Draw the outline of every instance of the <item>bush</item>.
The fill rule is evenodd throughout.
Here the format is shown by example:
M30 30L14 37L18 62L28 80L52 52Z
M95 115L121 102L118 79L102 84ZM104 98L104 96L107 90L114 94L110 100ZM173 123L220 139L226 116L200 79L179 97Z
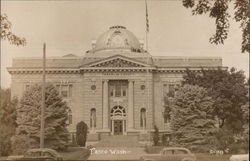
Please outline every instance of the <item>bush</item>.
M0 89L0 127L1 125L0 132L0 156L6 156L10 155L12 151L11 148L11 138L14 134L15 136L16 120L16 109L18 102L17 98L15 96L12 100L11 98L11 94L10 89L8 89L4 90Z
M154 126L154 130L155 130L153 134L153 140L154 146L157 146L160 138L159 137L159 130L157 126L155 124Z
M145 148L145 152L151 154L159 154L162 149L163 149L163 146L146 146Z
M79 146L84 147L85 147L86 142L87 138L87 133L88 129L87 124L82 121L78 123L76 127L76 141Z
M215 137L215 141L216 149L223 150L228 149L226 148L230 148L229 147L232 143L233 145L234 139L233 135L231 131L225 128L222 128L214 134Z
M11 154L11 137L13 134L13 129L9 127L8 127L4 124L1 125L0 134L0 156L9 156L7 155Z
M162 145L164 146L168 146L169 144L169 140L167 140L168 138L166 134L163 134L162 137Z
M248 144L240 143L234 143L230 145L229 146L229 153L232 154L238 154L239 153L240 154L249 152L248 151Z
M29 137L26 135L15 135L17 136L13 136L11 139L11 143L12 151L14 155L21 155L25 153L30 147Z

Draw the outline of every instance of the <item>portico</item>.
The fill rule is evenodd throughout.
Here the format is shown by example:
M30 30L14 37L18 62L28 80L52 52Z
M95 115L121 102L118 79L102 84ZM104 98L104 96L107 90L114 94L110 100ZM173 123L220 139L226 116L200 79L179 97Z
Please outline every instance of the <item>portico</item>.
M126 135L128 131L132 131L134 128L134 81L132 80L122 79L116 78L118 79L107 79L103 81L103 130L106 131L110 131L112 135ZM110 119L110 123L109 125L109 121Z

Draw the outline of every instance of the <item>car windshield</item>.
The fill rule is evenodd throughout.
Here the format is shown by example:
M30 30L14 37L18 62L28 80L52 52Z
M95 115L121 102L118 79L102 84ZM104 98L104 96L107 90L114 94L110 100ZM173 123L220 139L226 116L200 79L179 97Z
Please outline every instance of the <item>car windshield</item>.
M47 152L43 152L43 156L49 157L53 157L55 156L51 153Z
M177 154L185 154L189 153L185 150L179 149L174 152Z
M161 154L166 155L175 155L188 154L188 151L184 149L167 149L163 150L163 153Z
M26 152L24 156L27 157L40 157L41 156L41 152Z
M165 155L172 155L176 152L173 150L164 150L163 153Z

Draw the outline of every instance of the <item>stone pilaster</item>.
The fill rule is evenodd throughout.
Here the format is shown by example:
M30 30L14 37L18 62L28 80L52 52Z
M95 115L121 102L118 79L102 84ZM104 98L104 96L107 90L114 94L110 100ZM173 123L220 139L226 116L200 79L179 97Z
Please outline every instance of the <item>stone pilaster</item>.
M134 129L134 85L133 81L129 80L128 91L128 130L130 130Z
M108 118L109 114L108 110L109 112L108 107L108 80L104 80L103 83L103 130L108 130Z

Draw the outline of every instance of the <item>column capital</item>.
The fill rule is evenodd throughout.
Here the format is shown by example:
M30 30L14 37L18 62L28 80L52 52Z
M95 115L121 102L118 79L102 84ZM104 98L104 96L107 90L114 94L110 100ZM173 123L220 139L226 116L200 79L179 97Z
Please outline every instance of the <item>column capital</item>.
M109 79L104 79L101 81L105 82L109 82Z
M136 80L132 79L128 79L128 82L132 82L132 83Z

